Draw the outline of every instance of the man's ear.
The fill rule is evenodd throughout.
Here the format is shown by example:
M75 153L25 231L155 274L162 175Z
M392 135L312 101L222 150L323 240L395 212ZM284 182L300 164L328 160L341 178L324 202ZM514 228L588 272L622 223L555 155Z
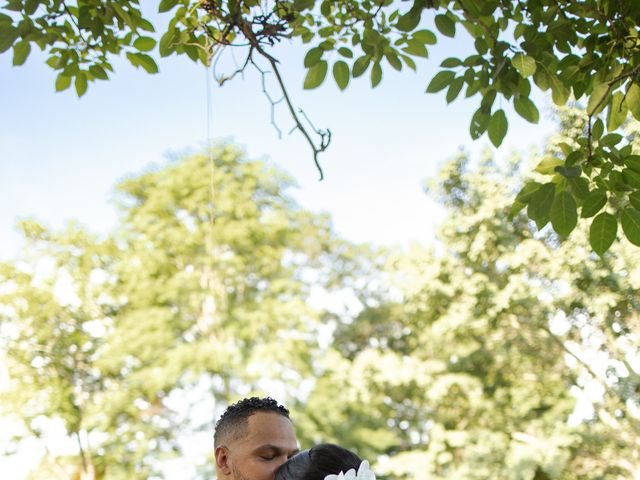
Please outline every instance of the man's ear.
M216 464L218 470L225 475L231 475L231 465L229 455L229 449L225 446L220 446L215 448L215 452L214 452Z

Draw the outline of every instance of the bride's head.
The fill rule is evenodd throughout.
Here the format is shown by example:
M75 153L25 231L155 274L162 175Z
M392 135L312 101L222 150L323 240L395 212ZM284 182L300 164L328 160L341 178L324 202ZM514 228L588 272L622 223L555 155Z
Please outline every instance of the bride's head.
M331 444L320 444L308 450L302 451L294 456L281 466L276 475L276 480L324 480L327 475L336 474L353 469L357 471L362 461L356 454L337 445Z

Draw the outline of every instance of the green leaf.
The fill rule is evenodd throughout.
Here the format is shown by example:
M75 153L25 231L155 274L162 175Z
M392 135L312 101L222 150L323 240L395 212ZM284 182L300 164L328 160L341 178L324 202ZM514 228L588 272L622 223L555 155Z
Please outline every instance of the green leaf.
M55 84L55 88L56 92L62 91L65 90L70 87L71 83L71 77L67 75L65 75L61 73L57 76Z
M637 209L640 210L640 191L637 191L630 195L629 196L629 201L632 206Z
M529 218L533 219L540 230L547 222L548 224L551 208L554 202L556 185L550 182L543 185L533 194L529 202L527 214L528 213Z
M609 88L608 84L605 83L595 86L589 98L587 106L587 113L591 115L595 115L603 110L606 105L606 97L609 93Z
M415 40L407 40L407 47L403 48L402 50L407 53L411 55L423 57L428 59L428 51L424 44Z
M563 84L560 78L554 75L549 75L550 84L552 92L552 99L555 104L559 106L564 106L568 99L570 94L570 90Z
M524 185L524 186L520 191L516 197L516 200L526 204L528 203L533 195L542 185L539 182L531 181Z
M615 133L610 133L602 137L599 142L601 144L599 145L614 146L621 142L623 138L622 135Z
M593 216L597 214L605 205L607 201L607 194L605 190L598 188L589 193L584 202L582 207L581 214L582 218L588 218Z
M511 60L512 64L520 74L523 77L528 77L532 75L536 72L536 64L535 60L531 57L527 56L522 53L517 53Z
M635 189L640 189L640 174L628 168L622 169L622 175L625 183Z
M625 166L636 172L640 173L640 155L630 155L624 158L624 162Z
M486 131L488 124L490 120L490 117L482 108L478 108L472 117L470 124L470 135L474 140L478 138Z
M456 75L455 71L448 70L444 70L437 73L433 78L429 84L426 90L427 93L435 93L445 88L452 82Z
M541 174L546 175L550 175L555 173L556 167L564 165L564 161L552 155L546 155L538 164L535 169L535 171Z
M537 124L539 120L539 112L537 108L533 102L527 97L521 96L517 96L514 100L514 107L516 112L523 118L531 123Z
M108 80L108 76L106 72L101 66L97 65L93 65L89 68L89 72L95 77L101 80Z
M158 72L158 68L156 63L153 58L148 55L140 53L134 53L128 52L126 55L129 60L133 66L137 67L141 67L149 73L153 74Z
M328 69L328 65L326 61L322 60L316 64L308 70L307 74L304 81L304 89L313 89L319 87L323 82L325 78Z
M377 62L373 65L370 76L371 82L372 87L376 87L381 81L382 77L382 70L381 66L379 62Z
M413 7L406 13L400 16L396 24L396 28L401 31L406 32L411 31L417 27L420 22L421 17L423 9L422 5L419 4L419 2L415 2Z
M590 192L589 189L589 183L587 179L583 177L579 177L575 178L569 178L568 182L572 192L575 198L582 200L587 198Z
M628 109L622 92L618 91L613 94L609 107L607 117L607 130L610 132L615 130L622 125L622 124L627 117Z
M150 37L138 37L133 44L133 45L137 50L146 52L147 51L152 51L156 44L156 40Z
M498 109L492 116L488 126L488 135L491 141L495 147L499 147L501 144L507 132L508 128L508 121L504 112L502 109Z
M178 0L162 0L159 5L158 10L160 13L169 11L170 10L178 4Z
M454 37L456 29L454 21L448 16L443 14L435 15L435 24L438 30L444 35L450 37Z
M437 38L435 34L429 30L426 29L413 32L412 38L424 44L429 45L433 45L437 43Z
M340 47L338 50L338 53L342 56L346 58L353 58L353 52L348 48L344 47Z
M577 205L572 195L566 190L556 194L551 207L550 216L551 222L554 229L560 236L567 237L577 225Z
M440 67L445 68L455 68L463 65L463 63L461 59L454 57L449 57L441 62Z
M360 57L354 62L352 70L352 76L355 78L360 76L364 74L369 66L372 57L365 55Z
M455 100L458 96L464 84L464 80L463 77L456 77L451 83L447 92L446 97L446 103L450 103Z
M160 40L159 45L159 52L162 57L165 57L169 55L176 49L174 44L176 39L177 33L176 29L171 29L164 33Z
M346 62L342 61L338 61L334 63L332 71L334 78L340 90L344 90L348 85L350 77L349 68Z
M390 65L396 70L400 71L402 68L402 64L398 56L394 53L386 53L385 56Z
M17 43L13 46L13 50L14 54L13 57L13 66L19 66L24 64L31 50L30 42L26 41L22 41Z
M622 211L621 222L622 228L628 240L633 244L640 247L640 211L632 207L627 207Z
M309 69L318 63L321 59L324 53L323 49L319 47L314 47L308 51L304 58L304 66Z
M611 214L604 212L594 218L590 228L589 237L590 244L594 251L601 257L609 248L617 236L617 219Z
M604 124L600 118L597 118L592 127L591 130L592 139L597 140L599 140L604 132Z
M626 101L629 109L636 120L640 121L640 86L636 83L632 82L629 87L627 92Z
M14 27L10 24L0 23L0 53L7 51L13 44L15 40L19 37L19 33L18 29Z
M85 73L84 72L80 72L76 75L75 80L75 87L78 97L81 97L86 93L88 85L87 77Z

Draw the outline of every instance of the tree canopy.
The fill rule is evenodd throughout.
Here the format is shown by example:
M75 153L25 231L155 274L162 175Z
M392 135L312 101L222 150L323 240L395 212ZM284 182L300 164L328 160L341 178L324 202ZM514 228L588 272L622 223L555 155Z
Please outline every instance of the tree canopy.
M539 232L522 210L513 211L512 198L520 188L543 174L522 177L519 159L500 165L489 155L475 162L462 154L444 164L438 177L425 186L447 213L434 244L395 252L348 244L332 232L329 218L303 210L288 194L290 181L282 172L247 158L234 147L222 146L128 178L117 186L120 220L105 237L96 237L76 225L56 233L31 220L22 223L27 249L25 257L0 264L0 353L10 381L0 393L0 416L13 418L22 426L14 442L35 437L49 443L72 439L74 447L62 457L53 451L34 468L34 478L128 479L163 478L162 461L180 454L181 435L210 439L214 418L227 404L248 393L273 394L289 405L303 449L319 441L335 441L371 460L381 480L483 479L514 480L619 480L632 477L640 468L640 250L627 242L614 242L611 254L600 257L589 251L589 226L580 224L570 239L562 242L550 228ZM574 134L579 111L562 111L561 130L541 156L551 153ZM202 477L211 478L212 460L202 452Z
M618 130L630 115L640 120L640 12L633 3L610 0L537 0L515 1L491 0L414 0L406 3L389 0L269 0L161 0L157 10L170 15L169 25L159 39L153 36L156 27L143 15L137 0L75 0L7 0L0 14L0 53L12 49L14 65L24 64L34 44L48 55L47 63L58 72L55 81L57 91L73 86L81 97L91 81L108 79L112 71L111 58L122 54L135 66L156 74L159 68L150 53L156 46L161 56L180 54L207 65L225 48L244 49L244 60L236 71L218 75L221 83L252 66L264 73L263 62L274 72L296 126L309 143L322 178L318 155L329 146L331 132L313 128L294 108L279 70L276 43L293 37L310 46L302 62L308 70L303 86L308 89L319 87L330 73L339 87L345 90L352 79L368 74L373 88L382 81L384 69L417 69L416 61L426 57L441 37L470 36L474 47L465 58L446 58L425 90L431 93L442 92L450 103L462 94L479 99L479 106L470 120L470 135L474 140L486 133L493 144L499 147L508 131L508 119L499 99L512 103L516 113L531 123L538 123L539 108L531 99L532 88L550 92L554 103L561 106L572 100L586 107L586 120L573 139L538 167L549 175L545 182L527 185L515 205L528 204L527 214L541 227L550 221L557 234L567 237L577 225L579 208L586 219L604 211L591 221L593 249L604 254L621 225L624 236L635 245L640 245L640 154Z

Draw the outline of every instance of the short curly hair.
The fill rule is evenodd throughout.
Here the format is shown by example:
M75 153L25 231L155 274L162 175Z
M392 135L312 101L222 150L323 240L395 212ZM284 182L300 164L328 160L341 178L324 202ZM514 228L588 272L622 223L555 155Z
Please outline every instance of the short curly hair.
M249 397L241 400L227 408L215 425L214 440L214 447L241 437L246 434L246 429L248 422L248 418L258 412L269 412L278 414L290 419L289 410L270 397L263 398L255 397Z

